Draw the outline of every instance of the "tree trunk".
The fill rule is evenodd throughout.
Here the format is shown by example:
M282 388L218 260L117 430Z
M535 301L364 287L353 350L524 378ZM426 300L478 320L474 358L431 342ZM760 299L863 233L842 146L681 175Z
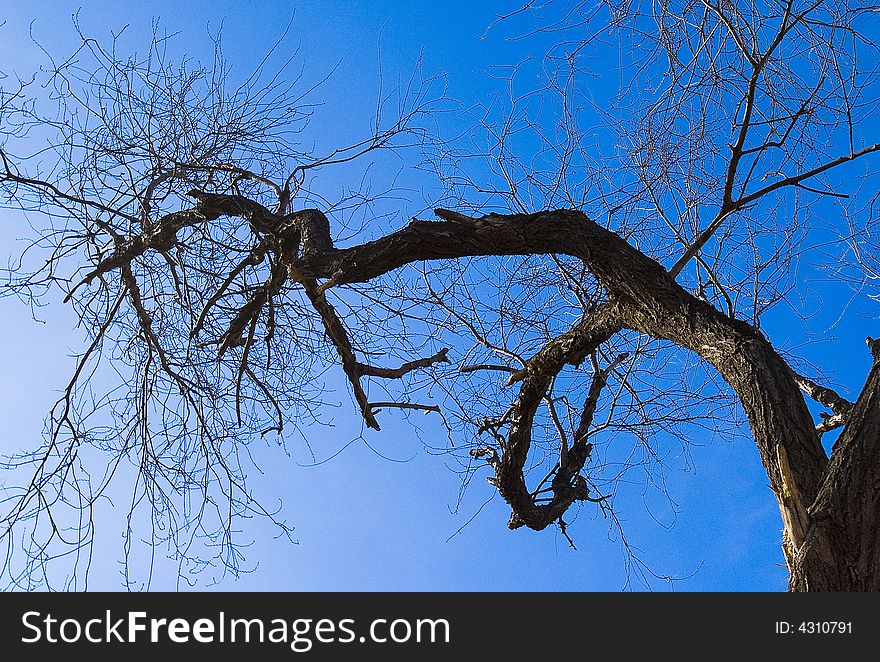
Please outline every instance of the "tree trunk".
M875 362L862 392L848 418L847 424L836 443L817 498L809 509L810 525L806 540L792 565L790 589L800 591L880 591L880 475L880 364Z

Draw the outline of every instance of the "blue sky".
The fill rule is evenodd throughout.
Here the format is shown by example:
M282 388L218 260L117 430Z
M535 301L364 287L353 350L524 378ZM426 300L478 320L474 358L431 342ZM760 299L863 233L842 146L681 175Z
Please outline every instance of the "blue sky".
M245 550L247 574L222 580L217 587L227 590L619 590L629 585L638 590L646 588L629 574L617 537L598 511L582 509L571 529L579 548L573 551L558 531L507 530L507 505L478 477L460 497L460 481L443 456L429 452L408 426L389 418L381 433L368 433L365 441L355 440L362 429L338 376L330 379L343 406L335 412L334 427L309 430L309 445L320 462L315 465L305 444L292 438L285 452L270 443L258 450L256 459L264 473L250 478L265 503L283 503L283 518L294 527L295 545L276 537L273 528L257 521L246 523L241 536L254 543ZM318 2L96 2L39 4L6 0L0 39L5 44L0 69L25 73L43 59L28 38L28 23L41 41L62 53L75 42L70 17L80 5L79 21L85 31L101 36L126 25L138 35L157 17L168 30L180 30L188 51L196 58L210 55L205 27L223 25L225 51L235 71L253 68L293 14L293 42L300 44L300 59L319 77L339 65L321 91L320 134L343 138L369 122L378 76L379 33L384 75L407 75L423 50L425 72L443 71L448 76L449 96L466 105L486 89L486 67L499 61L516 62L524 48L492 32L484 40L479 37L508 3ZM678 578L674 583L652 578L648 585L655 590L785 590L787 576L780 550L781 522L754 444L744 439L710 441L695 430L689 455L664 477L676 511L631 486L621 510L628 539L653 572ZM80 339L71 313L58 305L38 312L39 323L19 301L0 298L0 346L13 349L0 355L0 450L9 453L36 443L44 416L68 378ZM857 388L869 367L859 352L873 308L844 307L845 293L833 293L825 299L822 315L831 320L844 311L844 321L818 350L825 368L841 382ZM119 590L120 524L114 521L103 531L95 553L90 589ZM411 197L400 205L412 214L422 209L433 185L428 177L402 162L399 176ZM6 257L27 229L21 216L1 211L0 249ZM803 333L781 310L773 324L775 343L796 344ZM173 564L158 561L150 586L159 590L180 587Z

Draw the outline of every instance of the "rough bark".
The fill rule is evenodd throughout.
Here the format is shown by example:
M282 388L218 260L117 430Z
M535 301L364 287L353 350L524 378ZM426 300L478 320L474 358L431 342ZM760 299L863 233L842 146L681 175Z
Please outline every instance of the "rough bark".
M880 591L880 363L875 361L861 394L849 415L847 424L836 443L818 495L808 512L811 519L811 528L792 568L790 589L800 591Z

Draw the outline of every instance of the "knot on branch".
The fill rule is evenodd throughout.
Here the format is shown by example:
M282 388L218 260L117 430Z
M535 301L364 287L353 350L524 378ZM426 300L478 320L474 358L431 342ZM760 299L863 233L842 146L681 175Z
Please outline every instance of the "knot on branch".
M299 229L301 245L301 258L307 258L326 253L334 250L329 220L325 214L317 209L305 209L294 213L293 216Z

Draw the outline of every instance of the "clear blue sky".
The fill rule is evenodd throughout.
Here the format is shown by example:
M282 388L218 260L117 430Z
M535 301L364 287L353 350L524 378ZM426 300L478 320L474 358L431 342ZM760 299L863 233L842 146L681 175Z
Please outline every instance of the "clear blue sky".
M289 455L268 445L257 456L265 475L251 475L251 484L267 503L283 502L283 518L295 527L296 546L275 538L271 527L255 521L246 526L243 535L255 543L244 552L254 571L218 584L225 590L618 590L627 586L627 563L603 516L584 508L570 530L579 547L573 551L558 531L507 530L507 506L478 478L459 500L460 481L442 455L430 454L407 426L388 420L381 433L368 432L367 442L351 441L361 432L342 382L335 378L341 404L333 427L309 431L309 445L322 463L314 467L306 445L294 438L288 444ZM99 36L128 24L129 29L146 34L154 17L170 30L180 30L192 56L208 58L210 44L204 28L222 23L226 54L232 65L244 71L256 63L293 14L293 42L301 45L301 61L323 73L342 63L323 89L322 131L333 136L369 122L377 80L377 47L380 31L385 75L406 74L424 48L426 72L446 71L452 97L467 103L487 85L483 72L490 63L517 61L523 46L506 42L496 35L478 39L497 14L510 8L509 2L445 3L324 1L282 2L127 2L40 3L6 0L0 35L2 68L24 74L43 59L28 38L28 23L40 40L63 53L75 40L69 16L81 5L79 21L85 31ZM695 430L689 459L673 462L682 468L666 474L667 489L677 504L677 512L646 497L647 512L638 484L620 496L627 538L654 572L679 578L674 584L652 579L651 588L661 590L785 590L787 576L780 550L781 522L754 444L746 440L710 442ZM68 378L80 339L70 312L58 307L39 311L36 323L27 307L9 298L0 300L0 395L0 451L9 452L35 445L45 414ZM824 366L841 382L857 389L867 370L867 359L851 349L864 341L867 309L847 308L834 342L825 346ZM91 589L120 589L119 561L122 542L117 520L102 535L93 566ZM0 211L0 248L5 259L27 230L22 217ZM803 332L780 313L771 335L778 344L797 343ZM151 588L172 589L178 585L173 565L158 564ZM402 171L402 185L417 190L430 184L423 173ZM844 309L840 292L827 302L824 314L831 320ZM417 193L400 204L413 214L424 206L424 198Z

